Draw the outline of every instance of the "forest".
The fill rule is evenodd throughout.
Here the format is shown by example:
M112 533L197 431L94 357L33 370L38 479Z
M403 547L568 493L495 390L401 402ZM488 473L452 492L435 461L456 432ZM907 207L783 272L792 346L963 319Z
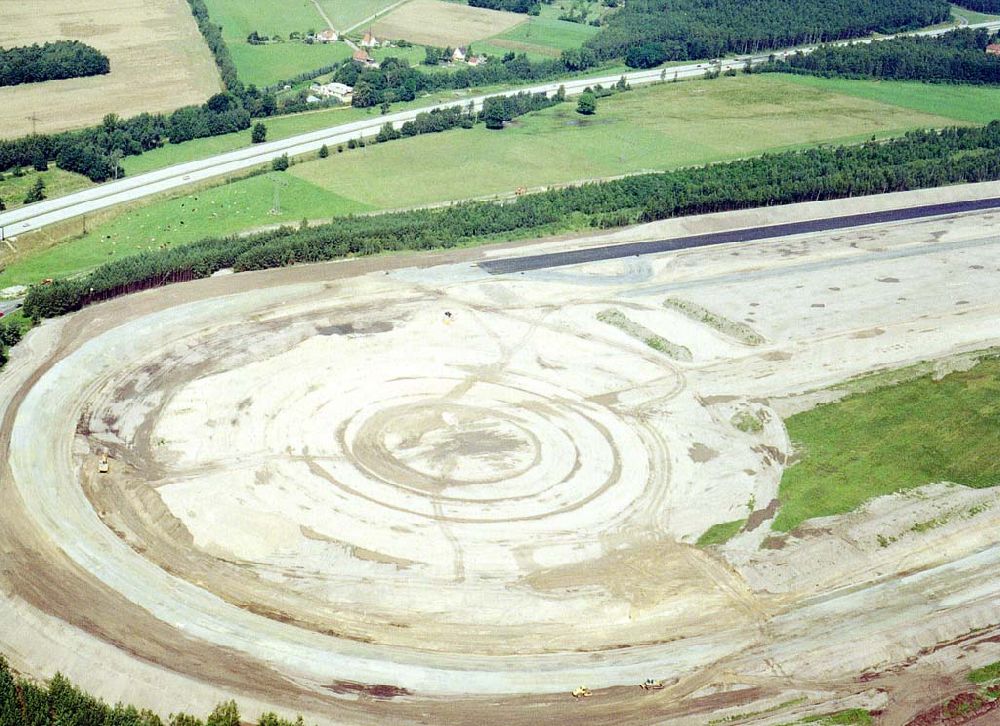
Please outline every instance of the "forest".
M585 43L601 60L624 58L631 67L651 67L670 60L713 58L729 53L752 53L760 50L864 36L872 32L889 33L932 25L950 17L950 7L946 0L747 0L630 0L624 6L607 17L598 34Z
M956 4L962 7L978 12L995 14L1000 12L1000 0L957 0Z
M468 0L468 5L474 7L480 7L495 10L499 10L511 12L538 15L540 11L540 0Z
M821 147L687 169L643 175L526 195L509 202L466 202L447 207L334 219L330 224L296 229L287 228L223 239L211 238L181 246L145 252L101 265L87 275L30 287L22 312L36 320L73 311L91 303L151 287L209 276L220 269L253 270L389 251L446 248L473 242L558 232L582 223L604 228L687 215L906 190L1000 179L1000 120L983 127L917 131L900 138L851 146Z
M122 704L111 706L84 692L58 673L45 685L18 676L12 672L6 660L0 655L0 726L240 726L248 722L241 720L239 709L233 700L219 704L205 720L181 712L174 714L165 722L153 712ZM304 726L301 717L295 721L283 719L272 713L266 713L256 722L257 726Z
M937 37L901 37L876 43L859 43L843 46L823 46L810 53L798 53L776 62L771 62L760 68L763 72L771 71L801 73L828 77L869 78L976 84L1000 84L1000 57L989 55L984 52L988 44L996 41L984 30L960 29Z
M108 57L96 49L79 41L58 41L6 49L0 47L0 86L8 86L59 79L64 79L106 74L110 72L110 63Z

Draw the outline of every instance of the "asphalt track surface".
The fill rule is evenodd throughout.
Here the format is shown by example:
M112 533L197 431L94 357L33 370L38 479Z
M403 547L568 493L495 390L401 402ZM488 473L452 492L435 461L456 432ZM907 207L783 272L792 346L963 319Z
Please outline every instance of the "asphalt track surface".
M480 268L492 275L511 274L630 257L725 244L756 241L807 233L812 233L919 219L1000 208L1000 198L994 198L942 203L812 220L650 241L630 243L519 257L490 260L478 263Z
M748 63L755 65L768 61L769 55L765 53L725 59L719 63L703 62L597 77L570 79L518 88L407 110L319 130L276 141L261 144L107 183L58 198L50 199L0 214L0 239L10 238L85 214L168 191L202 181L266 164L284 154L294 156L316 151L323 146L376 135L386 122L398 127L420 114L438 108L473 105L478 109L485 98L525 92L555 94L561 86L568 95L580 94L588 86L615 84L623 75L632 86L658 82L667 77L682 79L698 78L712 68L721 72L741 69ZM774 52L775 57L781 58L796 52L811 52L815 45ZM1000 29L1000 21L966 26L991 30ZM918 31L915 35L942 35L953 28ZM837 43L872 42L872 37Z

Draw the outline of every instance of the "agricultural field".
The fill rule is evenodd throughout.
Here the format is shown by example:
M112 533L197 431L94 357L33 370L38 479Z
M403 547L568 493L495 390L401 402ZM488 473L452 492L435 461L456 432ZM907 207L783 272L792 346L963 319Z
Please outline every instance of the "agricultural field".
M599 101L597 115L584 120L569 103L521 118L500 133L480 126L335 153L325 160L304 160L290 169L288 176L305 183L304 204L288 214L289 221L327 219L342 210L387 209L510 193L519 186L533 187L700 164L819 143L862 141L873 136L886 137L915 128L977 122L975 104L959 104L955 94L963 90L978 92L979 116L986 118L991 104L1000 104L1000 89L960 89L956 87L894 82L836 81L766 74L644 87ZM104 235L113 236L118 253L155 244L193 239L192 228L211 235L274 224L267 204L250 205L224 223L186 221L183 231L175 222L179 210L175 202L154 202L139 209L147 222L133 229L117 221L91 229L88 234L48 250L40 262L32 255L9 260L0 278L0 287L53 276L48 265L62 271L87 269L107 259ZM130 174L248 145L248 132L165 147L124 161ZM269 138L276 139L313 128L354 119L368 111L347 108L268 120ZM239 198L270 198L259 179L226 185L224 195L241 195L244 184L256 189ZM887 101L873 101L868 95L877 95Z
M526 16L521 14L491 10L438 0L412 0L378 19L372 30L378 38L403 39L419 44L437 46L463 46L497 35L526 22Z
M332 22L338 31L346 33L357 28L359 32L378 15L399 4L401 0L351 0L347 3L343 0L318 0L320 6Z
M290 40L289 35L294 32L303 33L324 30L327 24L312 0L293 0L287 3L257 3L246 0L206 0L210 18L222 27L223 35L237 68L238 75L243 82L266 86L310 70L332 64L351 56L351 48L343 43L309 45L297 40ZM281 42L252 46L245 39L255 29L259 34L271 37L280 36Z
M562 2L549 5L543 3L539 16L528 16L527 21L476 45L476 51L492 55L502 55L508 52L524 53L533 58L547 58L558 57L563 50L580 47L589 38L598 32L598 28L585 23L577 23L559 19L558 16L573 7L569 2ZM585 4L589 9L597 4Z
M107 3L100 0L55 0L45 3L45 12L39 12L39 4L11 0L0 0L0 47L10 47L59 40L81 40L109 56L111 67L110 74L0 88L0 137L17 137L36 131L40 133L59 131L94 124L111 111L124 117L144 112L168 112L185 105L200 103L222 88L214 61L197 28L186 2L175 0L122 0L109 15Z

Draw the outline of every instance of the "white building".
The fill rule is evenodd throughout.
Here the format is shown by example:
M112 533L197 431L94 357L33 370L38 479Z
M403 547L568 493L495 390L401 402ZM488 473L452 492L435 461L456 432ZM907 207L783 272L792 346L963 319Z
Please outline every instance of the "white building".
M332 82L325 84L313 84L310 88L311 93L316 96L322 98L334 98L343 103L350 104L353 97L353 88L345 84L336 82Z

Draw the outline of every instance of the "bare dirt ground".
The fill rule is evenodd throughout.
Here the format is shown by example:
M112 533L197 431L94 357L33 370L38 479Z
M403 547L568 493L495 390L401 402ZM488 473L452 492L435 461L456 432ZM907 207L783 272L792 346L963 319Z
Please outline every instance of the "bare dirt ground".
M503 32L525 21L526 17L522 14L473 7L441 0L412 0L376 21L373 29L378 38L403 39L416 43L444 47L465 45Z
M80 40L107 54L112 67L108 75L53 81L0 88L0 137L17 137L33 132L32 115L37 119L33 127L40 133L59 131L98 123L106 114L114 112L125 118L143 112L167 112L188 104L200 103L222 88L216 67L184 0L117 0L113 4L102 0L50 0L44 3L15 0L0 0L0 46L9 47L59 40Z
M713 719L768 724L849 707L875 708L882 723L902 725L966 688L963 673L1000 657L998 494L931 482L917 492L878 499L851 514L808 522L788 536L769 531L788 443L779 413L803 395L866 371L949 357L999 344L1000 215L975 214L494 277L475 266L477 258L540 250L540 245L386 257L219 277L119 299L40 326L17 348L0 381L3 525L0 529L0 647L19 668L45 677L58 669L110 700L124 698L162 710L205 710L221 698L238 697L249 715L271 706L324 723L705 723ZM662 304L679 297L754 331L764 342L752 345ZM691 545L710 525L749 516L758 525L721 548L702 550ZM631 230L633 237L748 223L743 211ZM868 201L754 212L757 222L850 210ZM678 361L628 333L639 328L691 351L691 361ZM762 431L746 433L733 426L733 415L749 408L762 417ZM597 320L609 308L635 324L619 328ZM96 472L99 451L110 452L111 473ZM645 678L665 679L662 692L638 689ZM579 702L567 692L583 683L595 692Z

